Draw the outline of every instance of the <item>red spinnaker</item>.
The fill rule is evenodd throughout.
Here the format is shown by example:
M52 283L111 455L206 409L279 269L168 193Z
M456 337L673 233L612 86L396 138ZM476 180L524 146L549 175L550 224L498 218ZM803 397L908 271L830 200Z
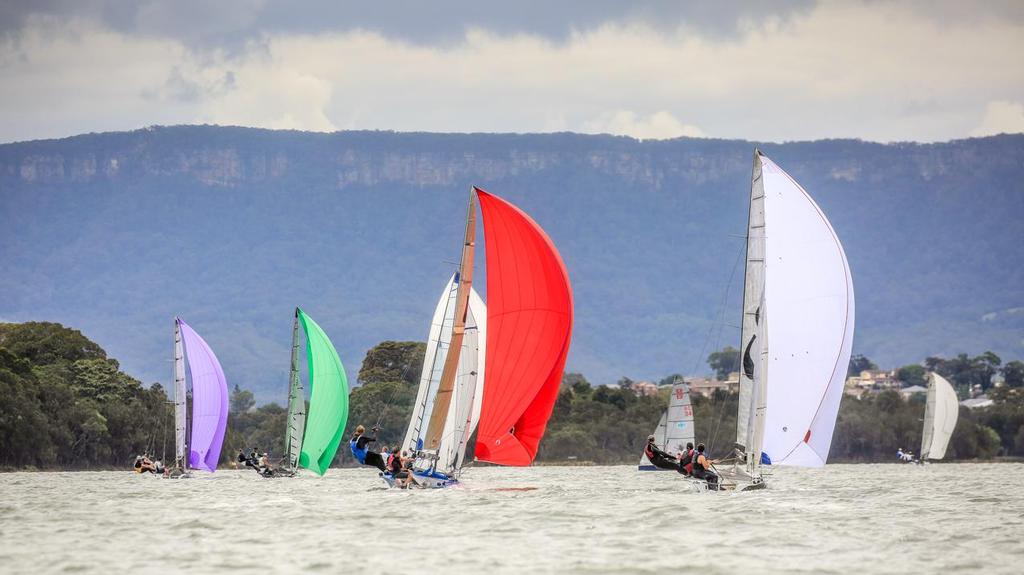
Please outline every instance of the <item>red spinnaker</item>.
M487 328L485 381L475 454L478 460L513 466L526 466L533 461L558 394L570 342L573 318L572 296L567 272L559 254L545 232L527 215L512 204L477 188L483 219L486 253L487 297Z

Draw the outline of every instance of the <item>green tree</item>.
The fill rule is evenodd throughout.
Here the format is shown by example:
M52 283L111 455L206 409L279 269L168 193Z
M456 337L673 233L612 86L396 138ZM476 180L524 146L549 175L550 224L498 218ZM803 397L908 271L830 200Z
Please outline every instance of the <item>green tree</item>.
M739 371L740 359L740 351L728 345L726 348L712 353L708 356L707 361L708 365L715 371L716 377L720 380L726 379L729 373Z
M684 379L682 375L677 373L674 373L659 380L658 385L661 386L665 386L672 385L678 382L680 382Z
M390 382L401 381L413 385L418 384L423 364L426 346L420 342L407 342L385 341L372 348L367 352L358 375L358 382L363 385L381 382Z
M249 411L255 407L255 401L253 393L247 390L243 390L236 384L233 389L230 399L229 410L232 415L238 415Z
M69 362L86 359L106 359L106 354L102 348L84 336L80 331L64 327L60 324L47 322L27 322L19 324L0 324L0 347L4 347L16 356L26 359L35 365L48 365L62 361Z
M847 377L858 375L863 371L870 370L877 370L878 366L868 358L860 354L851 356L848 367Z
M1001 371L1007 386L1015 388L1024 387L1024 363L1018 360L1014 360L1006 363L1002 368Z
M911 364L898 368L896 378L906 386L915 386L913 385L923 386L927 386L927 373L924 367L918 364Z

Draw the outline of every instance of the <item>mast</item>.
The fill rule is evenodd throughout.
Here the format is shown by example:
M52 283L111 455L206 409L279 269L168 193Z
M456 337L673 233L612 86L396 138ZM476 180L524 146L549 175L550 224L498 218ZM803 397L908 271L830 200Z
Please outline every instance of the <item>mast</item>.
M428 424L425 445L427 449L436 450L439 445L447 417L457 374L464 336L472 280L475 248L476 201L476 188L472 187L470 194L464 243L459 272L459 281L452 334L432 412Z
M748 212L742 317L740 348L741 357L739 378L740 384L737 419L737 433L736 444L747 456L748 464L759 464L760 453L752 453L755 441L754 436L759 434L755 424L756 419L763 428L764 393L763 386L764 375L762 352L767 353L767 346L763 336L766 319L763 307L765 279L765 239L764 188L760 151L755 149L753 162L751 191ZM762 410L761 417L756 416L758 409ZM758 444L756 451L761 450Z
M186 433L187 423L186 382L184 368L184 354L179 319L175 317L174 344L174 355L175 423L175 437L176 441L175 462L175 467L186 470L188 463L186 452Z
M305 396L298 370L299 340L299 308L296 308L294 316L292 346L289 380L288 423L286 431L286 447L287 451L286 458L287 465L294 471L298 466L305 424Z

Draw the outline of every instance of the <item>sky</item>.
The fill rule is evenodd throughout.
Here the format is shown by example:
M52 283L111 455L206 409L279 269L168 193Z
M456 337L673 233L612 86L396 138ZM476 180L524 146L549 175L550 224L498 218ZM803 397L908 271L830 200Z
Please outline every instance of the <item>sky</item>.
M445 132L557 132L610 133L651 140L684 136L780 141L832 138L927 142L1024 131L1024 2L938 0L639 2L600 0L502 2L458 0L452 2L323 0L284 3L270 0L6 0L0 4L0 143L165 125L201 123L319 131L363 129Z

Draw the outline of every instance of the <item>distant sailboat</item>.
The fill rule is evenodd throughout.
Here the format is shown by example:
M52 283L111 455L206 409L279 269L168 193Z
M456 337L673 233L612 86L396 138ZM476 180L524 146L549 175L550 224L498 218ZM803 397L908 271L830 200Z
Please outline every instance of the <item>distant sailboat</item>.
M217 467L225 432L228 413L228 392L226 379L218 359L205 341L187 324L179 318L175 318L174 342L175 426L176 451L174 468L170 470L168 477L187 477L191 468L213 472ZM187 403L186 362L192 391L192 407L190 412ZM191 430L187 429L189 414L191 414Z
M668 409L664 412L654 433L656 446L670 453L684 451L686 444L694 442L694 436L693 413L688 385L681 382L673 385L671 391ZM638 465L638 471L653 471L664 470L653 465L644 453Z
M457 479L463 463L468 440L476 427L480 411L485 362L486 320L486 306L475 290L470 288L469 304L456 379L451 398L454 407L448 411L438 448L429 452L424 451L427 428L427 415L432 413L452 338L455 322L457 296L460 283L459 273L454 273L442 292L433 315L418 391L409 424L401 449L411 454L420 454L418 469L421 481L433 483L428 476L442 484ZM383 477L390 486L394 484L393 476L384 473Z
M931 372L930 377L930 383L927 395L920 459L922 463L930 459L938 460L943 459L950 439L957 423L959 412L959 401L955 390L949 382L937 373Z
M286 446L285 463L289 471L293 473L300 467L306 468L321 476L326 472L334 458L343 436L348 416L348 400L349 392L346 372L331 341L317 323L300 309L296 307L294 317L290 373L289 378L288 422L286 430ZM308 417L304 391L299 371L299 325L305 334L310 396L308 407Z
M475 250L476 200L480 201L486 249L488 302L486 312L485 356L487 363L479 414L475 449L476 459L502 465L528 465L533 461L557 396L570 341L572 322L572 298L567 272L555 247L537 223L513 205L476 187L471 190L463 250L454 304L455 313L446 354L442 363L439 380L413 473L413 480L422 487L445 487L456 480L441 469L443 444L453 403L458 422L467 408L455 402L456 387L469 330L470 313L480 322L470 303ZM471 409L467 429L472 426L475 410Z
M724 488L745 489L763 487L762 465L817 467L825 465L830 447L851 350L854 328L854 292L850 270L842 245L822 210L799 184L766 156L755 150L748 221L741 342L742 358L737 423L736 456L733 466L722 470Z

